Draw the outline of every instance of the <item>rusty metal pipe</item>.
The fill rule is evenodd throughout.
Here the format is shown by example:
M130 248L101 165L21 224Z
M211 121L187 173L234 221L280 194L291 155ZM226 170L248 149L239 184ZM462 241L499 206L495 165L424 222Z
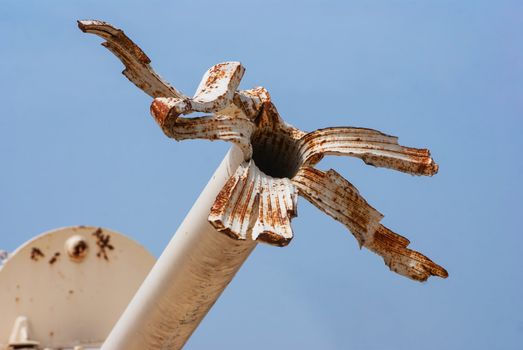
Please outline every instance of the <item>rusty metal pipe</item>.
M196 328L234 276L256 245L254 240L238 241L217 232L208 221L209 211L219 192L243 160L243 153L234 145L225 157L182 223L121 317L102 346L102 350L181 349Z

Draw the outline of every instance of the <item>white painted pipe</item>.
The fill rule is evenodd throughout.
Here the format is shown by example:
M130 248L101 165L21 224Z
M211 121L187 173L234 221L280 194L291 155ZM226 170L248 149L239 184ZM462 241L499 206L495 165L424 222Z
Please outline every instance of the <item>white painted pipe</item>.
M112 350L181 349L185 343L257 244L254 240L238 241L216 231L207 220L212 205L217 195L225 183L243 160L243 153L234 145L226 156L197 200L119 320L102 346L102 350Z

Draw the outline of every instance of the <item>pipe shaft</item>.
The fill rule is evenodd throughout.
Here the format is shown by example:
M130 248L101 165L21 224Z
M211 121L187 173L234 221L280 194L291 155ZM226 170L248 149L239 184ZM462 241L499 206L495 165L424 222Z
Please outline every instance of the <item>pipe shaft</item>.
M181 349L185 343L257 244L253 240L237 241L217 232L208 222L209 211L218 193L242 161L243 156L240 150L234 146L226 156L180 226L172 239L143 283L102 346L102 350L108 350Z

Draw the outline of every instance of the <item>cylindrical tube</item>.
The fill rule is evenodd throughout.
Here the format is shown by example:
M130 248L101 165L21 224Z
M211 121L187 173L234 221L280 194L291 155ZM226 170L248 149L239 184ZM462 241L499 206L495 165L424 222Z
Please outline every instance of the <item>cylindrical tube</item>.
M212 204L224 184L234 172L243 159L243 155L239 149L233 146L226 156L197 200L160 257L113 329L103 345L101 350L112 350L181 349L195 329L229 283L256 245L255 241L238 241L216 231L207 220Z

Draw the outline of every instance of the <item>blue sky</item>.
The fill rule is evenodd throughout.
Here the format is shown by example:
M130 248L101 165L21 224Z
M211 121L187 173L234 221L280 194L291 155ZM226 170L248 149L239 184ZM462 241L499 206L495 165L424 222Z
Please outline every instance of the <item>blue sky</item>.
M326 126L357 126L374 128L399 137L403 145L430 148L441 169L433 178L421 178L367 166L357 159L327 158L318 165L320 169L334 168L352 182L372 205L385 214L384 224L409 238L412 246L448 269L450 277L420 284L390 273L379 257L359 248L347 229L302 199L299 203L299 217L293 221L295 238L287 248L259 246L188 343L186 349L287 349L523 349L523 293L521 212L523 79L522 1L417 1L413 0L262 2L236 1L113 1L53 2L4 0L0 6L0 161L0 248L11 251L36 234L58 227L81 224L108 227L135 238L158 256L229 147L226 143L200 141L174 142L166 138L149 115L150 98L121 76L122 64L100 45L101 39L79 32L76 19L102 19L122 28L147 53L158 73L187 94L192 94L206 69L219 61L240 60L247 69L241 87L266 86L285 121L307 131Z

